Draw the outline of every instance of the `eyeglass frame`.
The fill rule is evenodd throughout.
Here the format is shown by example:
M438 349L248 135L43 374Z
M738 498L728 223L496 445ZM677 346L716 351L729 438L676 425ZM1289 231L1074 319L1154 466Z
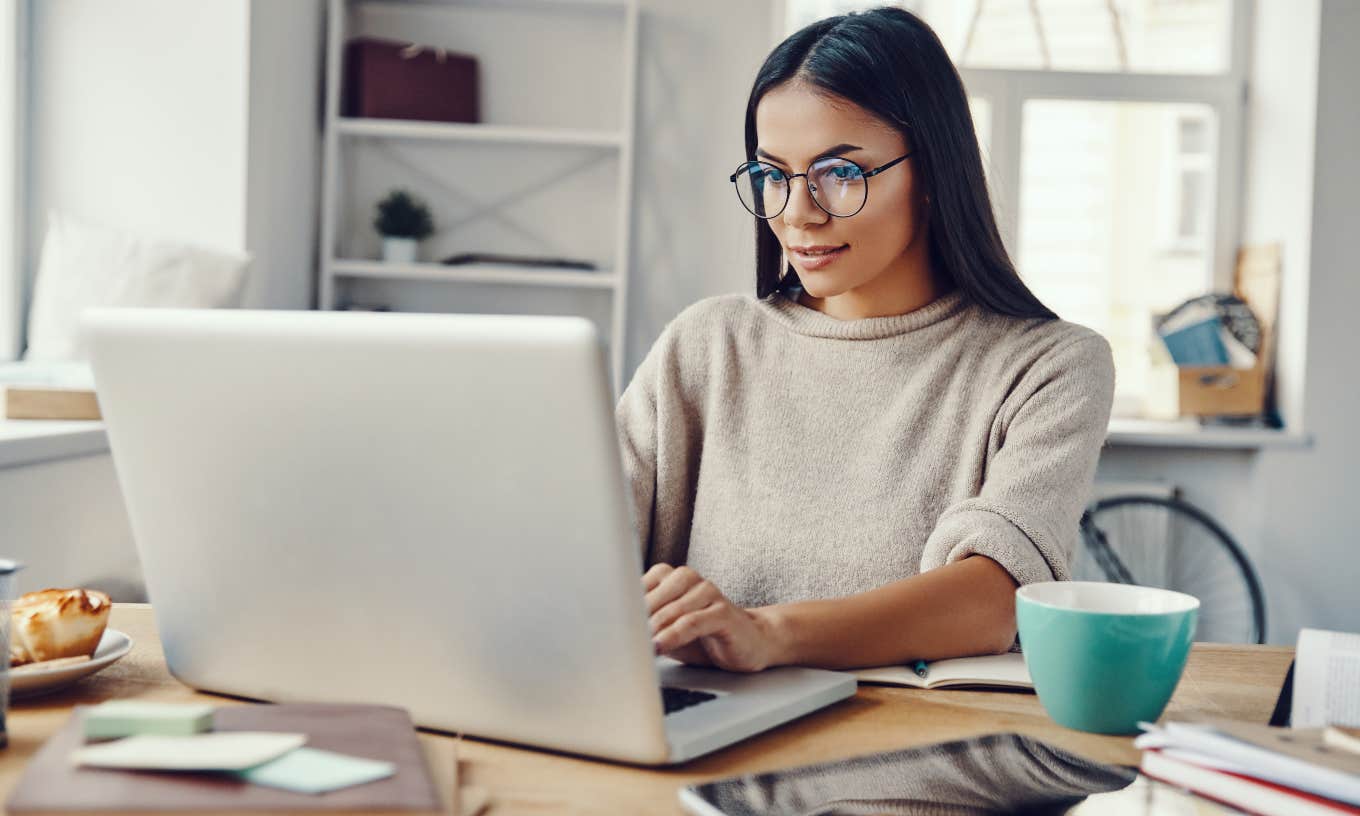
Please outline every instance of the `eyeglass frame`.
M827 156L814 160L808 169L819 161L834 159L848 163L859 169L861 177L866 180L863 200L859 208L847 215L840 215L831 212L817 200L816 190L808 179L808 172L792 174L786 174L788 186L785 201L779 210L769 216L761 216L751 211L742 199L738 189L738 197L744 209L755 217L768 221L778 217L785 211L792 196L792 180L802 177L809 188L810 197L816 206L831 217L846 218L855 216L867 205L868 195L868 179L889 169L913 155L916 151L912 150L878 167L867 171L855 161L838 156ZM764 164L779 170L775 165L759 160L749 160L742 163L730 177L729 181L735 185L744 168L756 164Z

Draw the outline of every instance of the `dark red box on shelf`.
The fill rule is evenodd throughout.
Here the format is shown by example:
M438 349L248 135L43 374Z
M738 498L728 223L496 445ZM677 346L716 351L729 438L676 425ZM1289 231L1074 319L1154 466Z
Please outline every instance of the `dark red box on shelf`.
M478 66L475 58L440 49L403 42L362 37L349 41L346 46L342 114L349 117L381 118L471 123L479 122Z

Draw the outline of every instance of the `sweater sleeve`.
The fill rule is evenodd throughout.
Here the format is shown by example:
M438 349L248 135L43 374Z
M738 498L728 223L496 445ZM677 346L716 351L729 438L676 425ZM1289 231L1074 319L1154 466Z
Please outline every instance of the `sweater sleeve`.
M941 515L926 543L921 562L922 572L977 554L996 560L1020 584L1070 578L1069 560L1077 539L1080 516L1089 498L1099 453L1106 437L1114 390L1114 367L1109 345L1100 335L1086 335L1043 355L1023 374L1002 405L998 418L999 442L989 457L979 495L951 506Z
M630 383L621 395L615 410L615 422L622 458L625 478L630 487L633 501L633 518L645 565L651 566L649 555L656 494L658 437L657 412L657 369L662 344L658 341L637 369Z
M702 451L705 443L704 401L709 392L706 383L712 343L723 332L722 323L738 300L720 296L695 303L668 323L636 371L615 408L615 422L626 476L631 488L637 536L646 567L662 562L678 566L687 562Z

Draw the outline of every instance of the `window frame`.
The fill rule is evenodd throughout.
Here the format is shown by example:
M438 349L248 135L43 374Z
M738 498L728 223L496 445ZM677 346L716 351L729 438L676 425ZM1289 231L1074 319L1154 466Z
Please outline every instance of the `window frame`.
M1017 258L1020 216L1023 109L1026 100L1046 100L1201 104L1215 111L1217 140L1210 154L1215 157L1212 185L1214 198L1209 242L1211 279L1205 283L1216 290L1232 290L1237 249L1241 236L1241 215L1245 161L1245 130L1251 29L1255 0L1235 0L1232 4L1228 71L1216 74L1166 74L998 68L958 68L969 97L983 98L989 106L990 132L979 136L989 147L986 170L998 225L1009 253Z
M1205 127L1208 143L1216 145L1221 134L1211 119L1186 112L1178 112L1169 119L1165 136L1166 154L1173 157L1172 166L1166 168L1162 183L1162 215L1159 226L1163 252L1168 254L1204 251L1212 243L1206 224L1196 224L1202 229L1193 234L1187 234L1181 231L1187 214L1184 195L1186 180L1192 175L1203 174L1209 183L1214 182L1214 153L1210 150L1187 152L1181 142L1182 128L1189 121ZM1210 192L1206 186L1190 204L1190 208L1203 207Z

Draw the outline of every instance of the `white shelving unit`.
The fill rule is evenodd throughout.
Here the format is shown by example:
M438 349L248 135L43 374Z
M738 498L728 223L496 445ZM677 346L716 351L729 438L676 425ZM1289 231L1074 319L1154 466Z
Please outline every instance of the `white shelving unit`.
M535 128L473 124L458 124L341 117L335 125L341 135L488 143L552 145L608 148L618 148L624 144L626 137L622 132Z
M432 263L390 263L378 261L334 260L332 264L332 275L337 278L379 278L399 280L428 280L573 288L616 289L619 281L618 276L600 271L535 271L535 267L500 264L471 264L454 266Z
M330 0L328 36L319 282L319 309L343 308L347 283L416 281L454 287L469 284L509 289L506 298L514 298L514 289L529 287L541 292L571 290L602 293L609 297L609 325L604 327L616 390L622 386L632 205L638 27L638 0L410 0ZM434 145L448 153L439 163L476 162L476 150L509 146L525 151L576 151L586 155L602 153L618 163L611 259L592 271L498 264L447 265L435 262L395 263L347 256L343 248L358 243L345 233L342 214L353 208L346 178L350 153L356 144L376 142L395 145ZM616 16L621 23L617 129L555 127L550 124L461 124L343 117L341 111L344 47L347 39L367 32L350 30L357 11L365 7L380 7L385 14L422 13L456 14L461 10L504 15L569 14ZM531 61L539 55L527 51L515 58ZM482 92L483 112L488 106L485 75ZM449 49L470 53L482 60L476 49ZM507 250L506 254L531 255L535 252Z

